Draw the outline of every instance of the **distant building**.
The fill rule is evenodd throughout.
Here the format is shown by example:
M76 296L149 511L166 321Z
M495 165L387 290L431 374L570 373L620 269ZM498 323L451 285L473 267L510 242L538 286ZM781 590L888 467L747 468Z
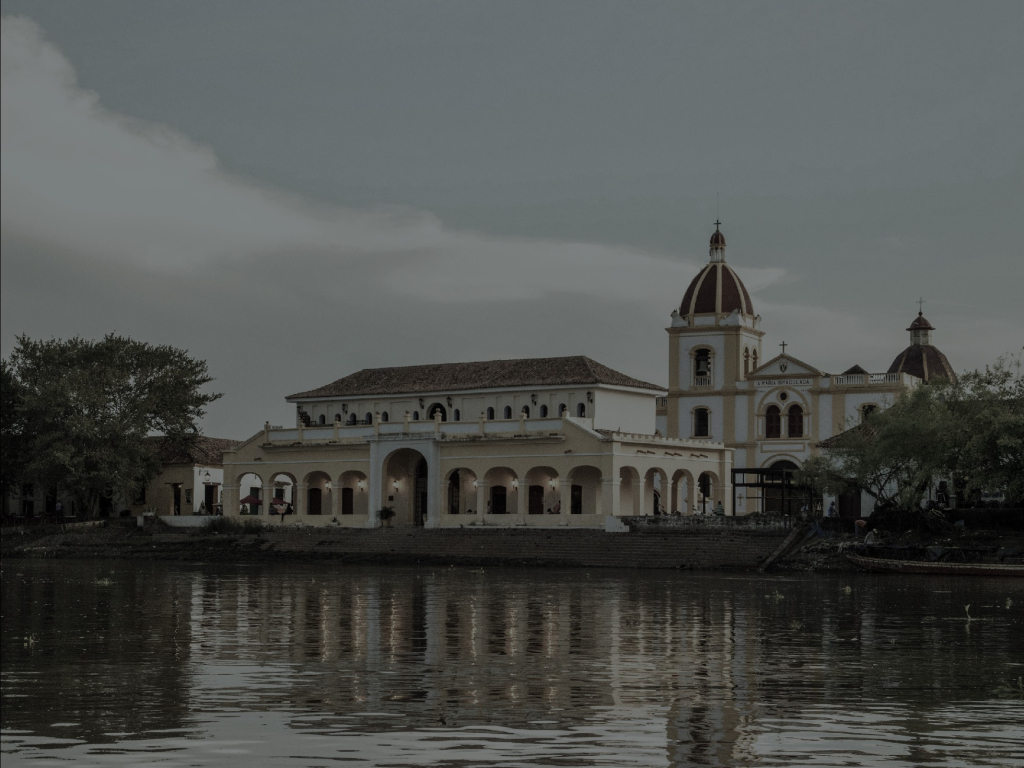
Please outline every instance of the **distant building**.
M157 446L162 468L160 474L149 483L131 505L131 512L136 515L151 512L160 515L174 515L213 514L220 509L223 480L223 453L238 445L240 441L199 436L190 450L184 451L165 438L155 437L151 439Z

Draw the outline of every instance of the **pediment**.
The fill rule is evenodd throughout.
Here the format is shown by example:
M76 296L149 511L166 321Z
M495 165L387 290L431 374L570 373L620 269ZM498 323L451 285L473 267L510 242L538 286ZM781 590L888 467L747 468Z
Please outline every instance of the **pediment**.
M800 376L810 376L814 377L825 375L822 371L787 354L781 354L751 372L746 378L768 378Z

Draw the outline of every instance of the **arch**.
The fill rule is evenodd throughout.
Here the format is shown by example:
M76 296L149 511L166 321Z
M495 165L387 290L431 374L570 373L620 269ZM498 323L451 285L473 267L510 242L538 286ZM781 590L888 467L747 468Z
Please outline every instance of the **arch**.
M392 451L382 462L382 484L380 505L390 507L396 512L392 525L404 525L421 526L425 524L429 512L428 479L430 469L423 454L413 448L402 448Z
M521 410L521 414L525 416L526 418L530 418L530 413L531 413L529 405L523 405Z
M486 410L486 420L494 420L495 416L495 409L492 407L488 407Z
M445 497L443 508L444 512L449 515L476 514L476 490L478 483L476 473L467 468L461 467L449 471L444 481Z
M692 433L694 437L709 437L711 433L711 411L706 407L698 407L693 410L693 429Z
M669 490L667 473L663 469L655 467L648 470L644 477L644 495L641 515L658 515L662 514L664 507L663 499L667 496Z
M789 408L787 412L787 437L794 438L798 437L802 438L804 434L804 415L803 408L798 404L793 403Z
M339 424L342 423L342 414L340 413L336 413L334 417L334 422Z
M693 515L695 509L696 487L692 473L685 469L678 469L673 474L671 482L671 498L668 510L673 514Z
M432 421L435 417L435 414L440 414L442 423L447 421L447 410L440 402L436 402L431 404L427 410L427 418Z
M453 414L453 419L456 423L457 422L461 421L461 414L460 409L454 409Z
M580 402L577 406L577 417L582 418L586 418L586 407L585 403Z
M512 420L512 410L511 406L505 406L503 410L503 418L506 420Z
M541 404L539 411L539 416L542 418L547 418L549 411L547 404Z
M240 504L237 513L229 512L241 515L260 515L263 500L263 479L259 474L247 472L237 476L236 483L239 500L252 496L259 499L261 503Z
M712 366L713 350L707 347L697 347L693 352L693 365L694 377L699 378L710 378L712 371L711 364Z
M414 421L418 421L420 417L418 409L417 411L413 411L412 416L412 420Z
M373 414L370 412L366 412L363 423L367 425L373 425Z
M558 471L548 466L538 466L530 469L525 476L525 481L527 497L527 515L540 515L560 510L560 488Z
M775 404L768 406L765 412L765 435L766 439L778 439L782 437L781 430L781 409Z
M620 467L619 473L620 483L619 489L620 495L620 511L621 515L637 516L641 514L642 493L643 488L638 470L630 466Z
M745 347L743 354L743 370L744 376L748 375L750 371L750 367L751 359L749 347Z
M489 469L485 474L484 481L488 487L487 514L516 514L518 509L518 500L519 486L518 477L514 470L500 466Z
M279 514L283 512L293 513L297 512L297 490L298 484L296 476L287 471L275 472L269 476L269 484L272 489L271 493L272 499L268 500L267 513ZM272 503L274 499L285 501L284 505Z
M879 405L876 403L864 403L859 406L860 421L863 422L879 411Z
M799 510L803 504L801 500L802 494L793 494L794 487L788 480L793 472L799 469L799 462L793 457L784 457L774 456L765 463L764 468L772 470L776 470L776 474L766 474L763 481L762 496L762 511L769 513L791 514Z
M388 411L382 411L380 415L380 422L385 423L389 422L389 415Z
M353 515L367 516L369 512L369 499L368 482L366 474L357 470L349 470L340 474L336 483L340 494L340 506L339 513L346 516Z
M306 486L305 515L316 515L331 514L333 509L333 484L329 474L320 470L313 470L306 475L303 482Z
M558 407L558 415L560 418L564 416L568 409L567 405L564 403L560 403Z
M759 357L758 352L755 348L751 353L751 370L756 371L758 367L758 359Z
M696 498L696 508L702 514L707 514L712 513L717 503L723 501L720 497L722 490L717 476L714 472L708 471L704 471L698 476L696 486L697 495Z
M603 476L599 468L591 465L582 465L572 468L567 476L567 480L570 484L570 503L569 514L587 515L591 514L598 515L602 514L602 490Z
M352 412L353 413L349 413L346 424L350 426L356 425L357 421L356 413Z

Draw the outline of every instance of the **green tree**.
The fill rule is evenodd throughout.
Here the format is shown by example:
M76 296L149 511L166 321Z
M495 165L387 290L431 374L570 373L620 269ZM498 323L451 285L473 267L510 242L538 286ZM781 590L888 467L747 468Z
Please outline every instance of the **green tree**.
M123 499L133 498L159 471L159 461L147 436L159 432L186 450L198 436L198 425L207 405L221 396L199 391L211 381L205 361L192 359L185 351L169 346L156 346L110 334L100 341L80 339L37 341L21 335L7 365L22 419L21 447L23 476L47 487L62 487L74 496L82 510L94 515L100 498L109 495Z
M14 376L11 367L6 360L0 360L0 491L5 513L9 494L25 477L26 450L25 419L21 384Z

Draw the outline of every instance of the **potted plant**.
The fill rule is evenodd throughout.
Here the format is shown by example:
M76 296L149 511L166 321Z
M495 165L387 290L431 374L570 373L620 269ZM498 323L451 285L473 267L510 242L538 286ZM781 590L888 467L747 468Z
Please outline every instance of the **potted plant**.
M385 527L391 527L391 521L395 515L395 510L389 506L383 506L378 514Z

